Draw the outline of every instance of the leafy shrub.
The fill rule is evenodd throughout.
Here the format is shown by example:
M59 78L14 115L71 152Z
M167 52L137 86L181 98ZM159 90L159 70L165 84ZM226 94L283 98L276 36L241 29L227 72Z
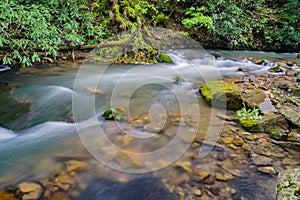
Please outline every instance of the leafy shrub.
M213 22L211 17L203 15L203 12L207 9L203 6L201 7L196 7L198 8L192 7L190 7L185 14L189 16L191 16L191 18L187 18L182 21L182 24L187 28L192 28L195 30L197 30L201 28L202 27L204 27L208 29L212 29L213 27Z
M25 66L29 66L33 62L39 61L41 60L39 56L35 51L40 50L44 51L45 55L54 57L58 56L59 46L76 46L84 44L94 44L100 42L105 34L104 28L93 23L95 20L88 8L88 0L76 1L69 0L65 1L60 1L52 0L48 1L44 0L37 1L5 0L0 4L0 27L1 31L0 42L0 48L5 50L5 55L2 60L3 64L12 64L14 59L15 60Z
M242 126L249 128L251 127L260 120L261 120L262 116L261 116L258 108L249 109L248 110L244 104L244 107L236 112L240 122Z

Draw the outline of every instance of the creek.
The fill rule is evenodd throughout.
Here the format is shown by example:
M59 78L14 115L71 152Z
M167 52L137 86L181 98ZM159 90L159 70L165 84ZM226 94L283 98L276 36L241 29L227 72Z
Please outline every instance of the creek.
M167 52L175 60L173 64L120 65L114 66L87 64L38 65L32 68L6 71L0 74L0 82L2 89L0 96L2 128L0 126L0 190L9 185L15 186L22 181L35 181L47 185L43 181L65 171L65 163L71 160L80 160L91 167L75 176L77 186L68 190L60 189L72 199L178 199L204 199L212 196L216 199L227 199L227 192L234 199L275 199L276 175L263 174L255 170L245 151L236 151L218 144L214 146L223 131L244 131L237 123L225 121L227 110L209 107L198 91L199 86L208 81L229 77L245 77L244 68L248 74L269 73L268 69L274 65L270 62L258 65L245 60L246 57L256 57L268 60L288 59L296 61L296 53L276 53L241 51L218 51L222 56L216 60L212 55L217 50L208 50L209 55L201 50L186 49ZM130 123L124 122L104 121L100 115L109 107L122 108L129 116ZM219 179L200 181L198 175L207 171L213 178L218 172L227 176L226 180ZM198 197L195 190L202 190L202 196ZM194 137L199 138L200 143L193 143ZM285 168L284 164L280 166L281 170ZM142 156L133 154L141 152ZM175 196L168 191L173 191Z

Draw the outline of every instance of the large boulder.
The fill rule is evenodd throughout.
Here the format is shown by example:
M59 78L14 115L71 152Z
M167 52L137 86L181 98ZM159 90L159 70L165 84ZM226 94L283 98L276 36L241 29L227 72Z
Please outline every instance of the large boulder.
M280 109L280 113L287 119L291 122L299 127L300 127L300 113L297 112L293 109L287 106L285 106Z
M233 110L237 110L242 108L243 106L243 102L241 97L242 93L239 87L236 85L229 83L227 83L223 81L218 80L216 81L211 81L201 86L199 90L202 95L209 104L215 107L219 107L224 108L227 106L227 109Z
M295 168L297 169L291 169L284 171L279 174L278 179L276 194L276 199L279 200L289 200L287 199L294 200L298 200L300 197L300 168Z
M260 89L256 89L248 92L243 95L243 100L247 105L248 107L252 108L257 107L260 109L261 113L266 114L271 112L275 112L277 111L275 108L272 104L266 92Z

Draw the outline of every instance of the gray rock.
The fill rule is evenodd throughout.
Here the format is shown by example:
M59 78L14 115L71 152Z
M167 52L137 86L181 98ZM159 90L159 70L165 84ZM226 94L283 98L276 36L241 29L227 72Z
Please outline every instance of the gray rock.
M267 94L267 93L260 89L255 89L257 90L252 90L249 92L243 95L243 100L250 108L259 107L260 111L264 114L266 114L272 112L277 112L276 108L272 105L272 103L269 98Z
M276 194L276 199L279 200L299 200L300 196L300 168L296 168L298 169L292 169L284 171L279 174L278 179Z
M289 107L285 106L284 107L280 109L280 113L287 119L291 122L299 127L300 127L300 113L297 112Z

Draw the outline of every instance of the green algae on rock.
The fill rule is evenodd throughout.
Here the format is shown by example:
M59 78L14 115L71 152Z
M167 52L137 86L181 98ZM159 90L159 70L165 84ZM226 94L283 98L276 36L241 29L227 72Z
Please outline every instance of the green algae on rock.
M165 63L173 63L172 59L169 57L171 56L169 56L165 53L164 52L160 52L159 55L159 61Z
M295 168L297 169L291 169L284 171L279 174L278 179L276 194L276 199L279 200L298 200L300 197L300 168Z
M211 81L201 86L199 90L202 95L209 104L216 107L225 107L225 105L227 105L227 109L232 110L237 110L243 107L243 102L241 97L242 93L239 87L238 86L231 83L227 83L223 81L217 80L215 81Z
M122 111L122 108L110 108L105 111L104 112L102 115L103 118L107 120L110 120L123 121L128 119L127 115Z
M257 131L269 133L273 129L280 129L287 130L289 127L289 125L287 121L282 115L278 114L270 113L271 114L264 115L261 120L260 120L256 123L248 130L251 132L257 132Z
M173 62L171 58L166 54L162 52L160 54L157 49L151 48L143 48L145 49L132 50L134 51L127 52L122 55L115 58L112 63L115 64L119 64L123 63L127 64L146 63L154 63L163 62L168 63ZM163 54L162 58L161 59L161 54Z

